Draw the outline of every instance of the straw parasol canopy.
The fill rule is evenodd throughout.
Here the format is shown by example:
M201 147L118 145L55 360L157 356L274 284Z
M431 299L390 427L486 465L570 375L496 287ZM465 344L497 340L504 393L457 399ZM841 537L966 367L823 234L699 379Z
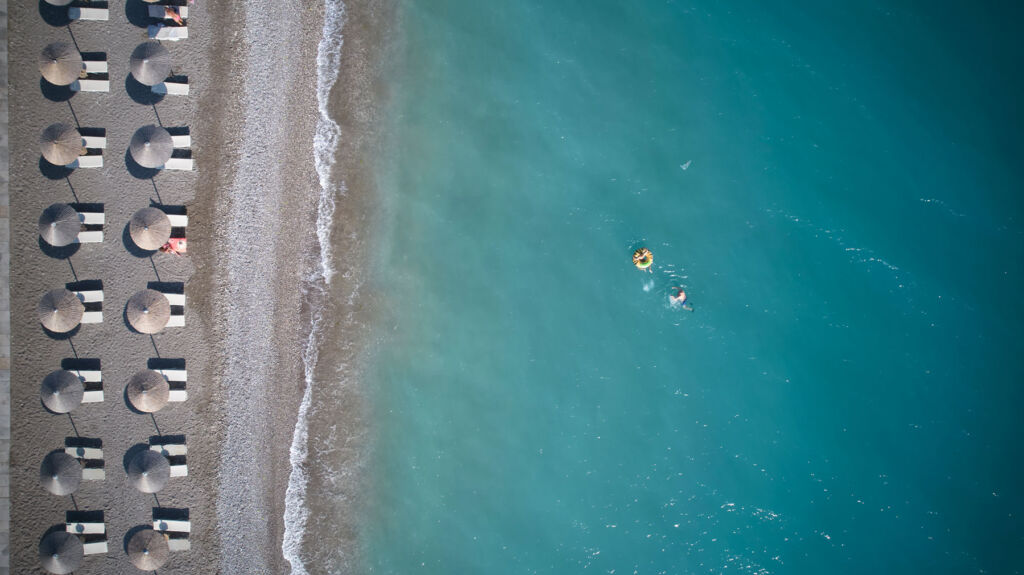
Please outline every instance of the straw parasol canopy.
M75 162L79 156L83 154L85 150L82 137L78 130L72 126L61 123L56 123L47 127L40 136L40 146L41 152L45 159L53 165L64 166Z
M45 457L40 468L40 482L43 488L54 495L67 495L77 491L82 478L82 466L75 458L62 451L55 451Z
M82 228L80 217L77 211L67 204L59 203L50 206L44 210L39 219L39 233L43 240L56 247L66 246L74 242Z
M150 289L146 289L138 292L129 299L126 308L126 313L128 321L133 328L142 333L151 334L159 333L166 325L170 317L170 304L166 297L160 292Z
M80 539L76 536L65 531L55 531L48 534L40 541L39 548L40 561L44 569L50 573L62 575L71 573L80 567L84 554L84 548Z
M149 41L137 46L130 57L131 71L134 78L142 84L151 86L161 83L169 76L171 69L171 58L170 53L163 45L156 41Z
M41 324L47 329L53 332L60 333L68 332L78 326L84 313L84 306L75 294L66 289L60 288L48 292L43 295L37 308Z
M145 250L157 250L167 242L170 237L172 227L169 219L163 211L154 207L148 207L139 210L131 217L129 228L131 237L136 246Z
M152 529L142 529L133 535L126 546L130 561L139 569L146 571L153 571L159 568L167 561L170 552L166 535Z
M40 71L43 77L52 84L62 86L69 85L78 80L84 68L83 61L80 53L72 44L63 42L57 42L47 45L41 52L39 61Z
M158 452L147 449L138 453L129 463L127 470L128 479L135 488L145 493L158 493L166 484L170 475L170 466L167 457Z
M58 413L67 413L73 410L81 404L84 393L84 387L81 379L71 371L63 370L56 370L47 375L43 380L40 392L42 401L49 410Z
M137 130L130 141L130 151L133 158L139 165L148 168L158 168L164 165L171 157L173 150L173 139L167 130L159 126L153 125L147 125Z
M127 395L129 400L135 408L141 411L150 413L158 411L167 404L169 396L169 383L163 375L155 371L147 369L136 373L130 380L127 386Z

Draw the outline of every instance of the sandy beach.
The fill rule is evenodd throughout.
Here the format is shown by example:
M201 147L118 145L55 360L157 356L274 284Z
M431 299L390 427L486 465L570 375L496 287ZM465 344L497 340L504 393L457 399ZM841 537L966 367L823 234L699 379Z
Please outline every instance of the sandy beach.
M124 6L111 6L109 22L57 23L44 3L12 4L10 18L12 341L11 557L15 573L41 572L36 547L46 531L63 527L66 510L103 511L109 552L87 556L77 573L135 573L125 553L126 533L150 522L155 507L189 510L191 551L173 553L160 573L277 573L289 571L281 552L285 491L291 471L289 452L304 384L303 345L309 335L302 286L318 263L315 224L320 187L313 164L312 143L316 119L316 53L323 20L321 5L199 2L191 9L188 40L164 43L172 53L175 73L188 76L192 94L159 99L126 88L130 52L145 39L143 4L131 0ZM41 86L37 60L42 46L55 41L74 41L82 52L106 52L110 73L110 93L63 94ZM125 248L126 225L133 212L152 203L188 207L189 257L140 257ZM55 338L43 331L34 312L41 294L75 280L102 280L104 322L80 327L70 338ZM68 259L41 249L36 222L43 209L56 202L102 203L106 219L103 244L80 245ZM196 172L160 173L150 180L128 169L127 143L138 126L190 127ZM50 495L39 486L38 467L46 453L63 447L68 436L102 440L106 480L83 483L73 498ZM174 479L155 496L138 492L127 483L124 454L155 435L184 435L188 446L188 476ZM67 358L100 359L106 400L58 416L45 410L39 400L39 382ZM107 131L103 168L60 174L40 163L38 137L45 127L58 121ZM132 412L122 395L127 379L153 358L186 359L188 400L150 415ZM129 330L122 315L127 298L153 281L186 283L186 327L168 329L152 338ZM350 61L345 68L366 71L366 66Z

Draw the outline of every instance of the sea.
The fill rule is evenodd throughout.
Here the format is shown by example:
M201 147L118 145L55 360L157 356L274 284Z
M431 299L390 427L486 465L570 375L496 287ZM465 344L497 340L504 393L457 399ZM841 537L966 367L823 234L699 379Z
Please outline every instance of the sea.
M352 497L355 563L294 559L293 571L391 574L1018 573L1024 571L1022 470L1024 193L1020 4L906 0L840 2L731 0L399 0L386 62L380 153L369 159L375 176L369 279L361 289L375 295L365 363L357 377L368 413L359 495ZM649 273L633 267L631 254L642 246L654 253ZM325 239L333 253L345 251L345 238ZM686 309L669 300L681 288L689 296ZM323 546L335 545L327 530L316 535Z

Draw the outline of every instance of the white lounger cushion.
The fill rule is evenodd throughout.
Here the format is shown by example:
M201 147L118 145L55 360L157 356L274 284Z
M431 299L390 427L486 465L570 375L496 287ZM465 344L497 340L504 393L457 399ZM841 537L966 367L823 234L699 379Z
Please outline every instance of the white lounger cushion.
M84 20L105 21L109 20L109 10L105 8L70 7L68 10L68 15L71 20Z
M190 158L170 158L161 169L174 170L184 170L188 171L193 170L193 160Z
M166 214L169 220L172 227L187 227L188 223L188 216L181 214Z
M102 323L102 311L87 311L83 313L81 321L82 324L89 324Z
M168 381L175 382L183 382L187 381L187 370L183 369L157 369L156 371L165 377Z
M82 472L82 479L92 481L100 481L105 479L105 470L101 468L84 468Z
M186 82L162 82L151 87L152 92L156 94L177 95L187 96L189 93L189 84Z
M190 542L188 538L170 538L167 542L169 551L173 552L180 551L190 551Z
M184 315L172 315L165 327L185 327L185 320Z
M170 465L170 477L182 477L187 476L188 472L187 469L187 465Z
M103 243L103 231L81 231L76 238L76 243Z
M187 444L166 444L162 445L156 444L150 446L150 450L159 452L167 456L187 456Z
M84 68L86 72L91 74L96 73L108 73L108 65L107 61L103 60L94 60L92 61L83 61Z
M83 534L101 534L105 533L105 525L101 522L79 522L77 523L66 523L66 530L68 533Z
M109 92L110 80L84 79L80 79L73 82L70 86L72 91L91 92Z
M104 554L108 552L107 540L96 541L83 544L83 552L85 555Z
M184 26L180 27L150 25L148 28L148 35L150 39L174 41L180 40L188 38L188 28Z
M81 301L85 303L102 302L104 299L102 290L91 290L87 291L79 291L73 292Z
M188 133L183 135L172 135L172 144L174 148L187 148L191 146L191 137Z
M104 398L103 391L101 390L90 390L83 393L82 403L92 403L103 402Z
M165 18L165 5L150 5L148 8L149 16L153 18ZM188 6L178 6L178 13L183 19L188 18Z
M183 402L187 400L187 390L177 390L171 389L169 393L168 401L173 402Z
M78 157L78 159L70 165L71 167L84 168L99 168L103 167L103 155L84 155Z
M71 369L70 371L75 374L84 382L98 382L102 381L101 371L97 370L77 370Z
M169 293L162 294L166 297L170 305L175 306L185 306L185 294Z
M102 212L83 212L79 212L80 219L83 224L92 225L101 225L105 223L105 214Z
M106 147L106 138L99 136L82 136L83 144L86 148L105 149Z
M65 453L79 459L99 460L103 460L103 452L101 448L78 447L65 447Z
M190 521L184 520L153 520L153 529L159 531L168 531L182 533L190 533Z

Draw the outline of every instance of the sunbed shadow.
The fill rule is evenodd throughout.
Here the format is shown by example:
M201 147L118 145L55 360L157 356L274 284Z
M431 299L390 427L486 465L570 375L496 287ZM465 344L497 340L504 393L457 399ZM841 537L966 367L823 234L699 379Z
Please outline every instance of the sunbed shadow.
M157 94L153 92L151 87L140 83L129 73L125 80L125 88L130 97L137 103L145 105L152 105L158 103L164 99L165 95L161 94Z
M68 101L74 96L75 92L68 86L58 86L50 83L44 78L40 77L40 89L45 98L51 101L58 102L63 102Z
M54 246L48 243L40 237L38 237L38 243L42 252L49 257L56 259L66 259L77 253L81 246L81 244L76 243L60 247Z
M125 3L125 14L128 21L135 26L144 28L153 23L153 19L148 14L148 5L141 0L127 0Z
M131 155L130 150L126 150L125 155L125 161L126 167L132 176L139 179L151 179L161 171L153 168L147 168L138 164Z
M126 224L123 230L122 237L122 242L129 253L135 257L142 258L147 258L158 252L156 250L145 250L136 245L132 239L130 233L130 224Z
M71 21L68 14L68 6L54 6L48 3L44 0L39 0L38 5L39 13L42 19L48 24L55 27L68 25Z
M40 171L45 178L52 180L58 180L65 179L73 173L74 169L66 166L59 166L52 164L40 155L38 164Z
M57 340L68 340L77 335L81 328L81 324L77 326L68 332L62 333L53 332L40 324L40 327L46 335L52 339Z

